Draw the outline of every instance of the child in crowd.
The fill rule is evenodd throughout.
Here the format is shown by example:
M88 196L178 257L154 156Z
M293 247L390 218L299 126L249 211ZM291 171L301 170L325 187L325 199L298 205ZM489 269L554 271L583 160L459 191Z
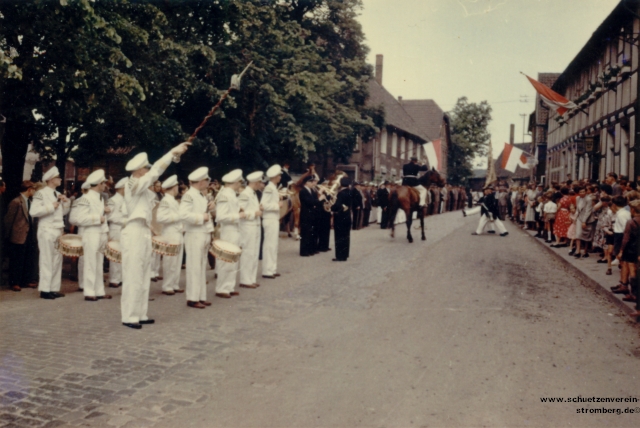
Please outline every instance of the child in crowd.
M612 259L612 254L614 238L613 224L615 219L614 214L611 208L611 196L605 195L600 198L601 209L598 221L598 225L601 229L603 236L603 241L602 248L604 252L604 257L597 261L600 263L607 263L608 267L606 274L608 275L612 275L611 265Z
M536 199L537 204L534 209L535 210L536 228L537 232L536 237L545 239L545 230L544 213L543 208L547 201L546 197L543 194Z
M625 208L627 204L626 198L619 196L613 198L612 212L614 213L615 217L613 228L614 235L613 236L614 246L612 255L619 256L621 253L621 248L624 235L624 231L627 223L631 218L631 213ZM618 260L621 266L620 282L617 286L612 287L612 291L617 294L626 294L629 292L628 285L628 267L626 263L623 263L621 259ZM612 265L617 263L612 262Z
M640 232L640 200L635 200L629 203L632 217L626 224L620 249L618 256L622 264L622 272L626 272L628 283L626 294L623 298L624 301L637 302L637 298L638 292L636 282L636 264L638 255L637 252L638 236ZM620 293L626 290L622 287L617 287L612 290L616 293Z
M556 202L558 198L550 194L547 195L547 201L544 205L543 209L544 217L544 222L546 234L546 243L549 243L553 242L553 228L557 211L557 204Z
M576 233L576 223L577 219L576 206L572 204L569 209L570 213L570 217L571 223L567 232L567 238L569 241L569 245L570 251L569 255L572 256L575 254L576 249L575 245Z

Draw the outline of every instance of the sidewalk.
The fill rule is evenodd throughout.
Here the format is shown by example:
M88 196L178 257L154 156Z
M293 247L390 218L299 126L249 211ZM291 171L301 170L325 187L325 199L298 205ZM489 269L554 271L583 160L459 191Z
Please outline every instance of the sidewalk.
M589 253L589 258L585 259L584 258L578 259L568 255L569 251L569 247L557 248L551 248L549 244L545 243L543 239L535 237L536 232L532 230L521 230L526 233L535 241L557 257L561 262L580 277L586 285L618 306L624 312L628 315L635 311L635 303L626 302L622 300L623 295L611 293L611 287L619 284L620 271L617 266L612 266L612 275L606 275L606 264L599 264L595 262L600 258L596 253Z

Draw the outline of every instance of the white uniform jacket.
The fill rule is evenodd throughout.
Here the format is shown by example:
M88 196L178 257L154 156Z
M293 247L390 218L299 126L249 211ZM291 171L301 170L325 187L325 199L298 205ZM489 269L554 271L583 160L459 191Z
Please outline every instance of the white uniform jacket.
M126 211L128 214L128 222L135 220L143 220L147 226L151 226L152 210L157 199L157 194L148 189L170 165L173 157L171 153L167 153L155 163L145 175L139 178L130 177L125 188L125 198Z
M124 197L118 193L117 193L108 200L107 205L111 210L107 217L108 222L119 226L123 226L123 214L120 207L124 204Z
M101 219L104 215L104 204L100 194L90 189L83 197L78 200L76 217L78 226L84 227L83 234L94 233L108 233L109 229L107 222L101 222Z
M280 198L277 187L274 183L270 181L264 189L262 197L261 202L263 209L263 219L274 219L274 218L279 220L280 216L280 208L279 204Z
M33 198L29 213L33 217L39 217L38 228L51 228L60 229L64 228L64 223L63 216L70 212L70 202L60 203L57 208L54 208L53 204L58 201L58 196L60 193L48 187L45 187L37 192Z
M222 228L229 226L233 227L233 226L237 227L239 225L240 217L239 218L240 208L238 203L238 199L234 190L228 187L224 187L219 193L217 197L216 214L216 222L221 224Z
M183 228L182 222L180 219L180 205L172 195L166 194L159 204L157 211L157 222L163 225L163 236L168 237L178 235L182 236Z
M206 198L202 195L200 191L192 187L182 196L181 202L179 208L179 219L183 222L185 233L196 232L209 233L213 232L213 223L212 219L204 223L204 214L208 212L207 208L208 202Z

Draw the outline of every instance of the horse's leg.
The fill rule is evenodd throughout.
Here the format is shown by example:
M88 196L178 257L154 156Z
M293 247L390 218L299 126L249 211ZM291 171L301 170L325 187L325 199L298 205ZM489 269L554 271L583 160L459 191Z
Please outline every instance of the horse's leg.
M421 239L425 242L426 238L424 230L425 217L426 209L424 206L420 211L420 219L421 231L422 235Z
M412 222L412 213L410 208L408 211L408 213L406 209L405 211L407 218L406 224L407 226L407 238L410 243L414 242L410 231Z

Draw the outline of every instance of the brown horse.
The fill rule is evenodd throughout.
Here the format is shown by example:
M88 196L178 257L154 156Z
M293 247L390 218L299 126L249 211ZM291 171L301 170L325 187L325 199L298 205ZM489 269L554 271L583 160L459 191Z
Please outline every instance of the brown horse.
M400 208L406 213L407 235L408 242L412 243L413 239L410 231L412 222L412 216L413 212L417 212L421 228L421 238L424 242L426 238L424 231L424 219L426 215L426 207L420 209L419 204L419 192L411 186L398 186L391 191L389 205L389 221L391 225L391 237L394 238L395 226L395 217ZM418 179L420 184L428 190L432 183L440 186L444 185L444 181L438 172L434 169L428 171Z

